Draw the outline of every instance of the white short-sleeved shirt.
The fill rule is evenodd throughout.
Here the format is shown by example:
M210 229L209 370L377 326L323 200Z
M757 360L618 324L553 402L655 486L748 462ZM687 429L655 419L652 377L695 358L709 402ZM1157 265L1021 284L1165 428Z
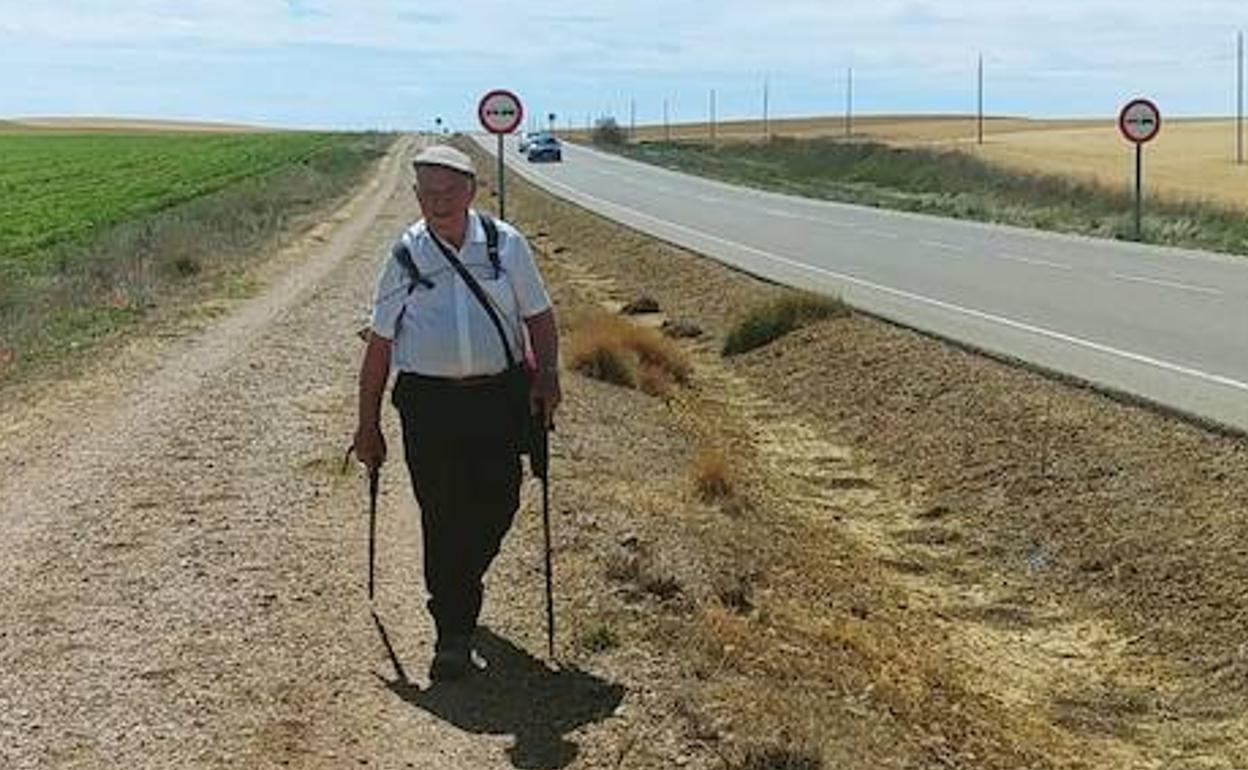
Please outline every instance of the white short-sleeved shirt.
M407 229L400 238L407 245L422 279L429 281L433 286L416 284L396 258L390 254L377 283L370 328L381 337L393 340L392 367L399 371L439 377L462 377L497 374L508 366L497 329L473 293L435 244L423 219ZM470 211L464 247L456 254L493 301L517 360L522 355L524 334L523 319L538 315L552 306L525 237L506 222L495 220L498 230L499 275L495 276L488 254L484 227L475 211Z

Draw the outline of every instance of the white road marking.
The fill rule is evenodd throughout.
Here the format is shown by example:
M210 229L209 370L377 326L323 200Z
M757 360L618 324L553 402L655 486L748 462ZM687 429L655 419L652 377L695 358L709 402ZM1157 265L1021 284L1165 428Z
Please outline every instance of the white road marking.
M1216 296L1221 296L1225 293L1220 290L1206 287L1165 280L1119 273L1111 273L1111 277L1122 280L1143 283L1168 288Z
M1248 393L1248 383L1225 376L1203 371L1034 325L879 284L842 273L810 265L779 255L720 237L579 191L538 172L532 172L534 176L543 177L548 185L565 190L573 198L591 202L608 209L614 209L702 239L753 254L768 260L876 291L1032 334L1214 384Z
M782 210L771 208L761 208L761 213L772 216L788 219L804 219L801 215L796 214Z
M855 226L848 223L826 218L801 214L774 208L763 208L759 212L769 215L781 218L804 221L823 226L835 228L850 228ZM740 205L749 205L747 202Z
M922 244L935 248L951 252L962 253L966 253L966 249L961 246L941 241L926 239L921 241Z
M860 232L869 236L894 240L901 238L898 234L886 231L883 231L870 228L862 228Z
M1073 266L1041 259L1021 256L1009 253L1002 253L998 255L1001 259L1023 263L1047 267L1061 270L1070 271L1074 270Z

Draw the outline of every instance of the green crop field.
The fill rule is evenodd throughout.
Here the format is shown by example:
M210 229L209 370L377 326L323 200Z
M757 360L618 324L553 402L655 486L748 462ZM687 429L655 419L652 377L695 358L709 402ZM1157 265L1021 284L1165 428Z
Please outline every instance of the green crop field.
M231 134L158 133L71 133L34 131L30 132L0 132L0 265L36 271L49 246L82 241L101 229L208 194L245 178L257 176L332 149L346 137L340 135L304 133Z
M231 294L247 281L246 270L265 259L274 240L312 225L361 181L395 139L393 135L377 133L221 133L129 131L32 130L0 125L0 383L79 356L84 348L139 327L152 309L190 304L194 298Z

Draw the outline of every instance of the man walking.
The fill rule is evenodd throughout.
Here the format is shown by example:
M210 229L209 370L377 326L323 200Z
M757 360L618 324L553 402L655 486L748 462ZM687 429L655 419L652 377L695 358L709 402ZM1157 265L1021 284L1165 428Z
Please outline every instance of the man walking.
M561 397L557 360L557 330L550 300L525 238L511 225L484 216L469 208L476 190L475 171L470 157L449 146L431 146L415 156L416 191L423 218L403 232L384 267L376 291L366 352L360 371L358 421L354 445L359 460L372 470L385 462L386 449L380 428L380 401L391 370L399 372L391 398L401 417L405 457L421 513L425 583L438 636L429 676L436 681L462 678L472 665L472 640L482 603L483 579L518 509L521 474L519 452L527 408L550 424ZM516 402L527 378L521 365L527 348L537 362L527 404Z

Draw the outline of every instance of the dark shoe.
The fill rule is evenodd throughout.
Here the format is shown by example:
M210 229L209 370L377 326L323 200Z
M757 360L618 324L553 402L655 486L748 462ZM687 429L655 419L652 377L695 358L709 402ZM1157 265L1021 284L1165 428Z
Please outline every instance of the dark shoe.
M467 648L449 647L437 651L432 662L429 673L430 679L435 682L455 681L461 679L468 673L471 661L470 652Z

